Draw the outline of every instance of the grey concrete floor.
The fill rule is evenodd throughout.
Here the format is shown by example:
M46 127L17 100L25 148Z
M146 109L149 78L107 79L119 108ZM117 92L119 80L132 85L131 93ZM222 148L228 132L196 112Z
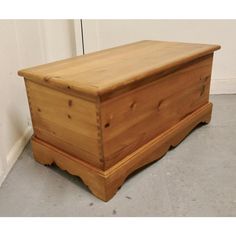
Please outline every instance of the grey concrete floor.
M43 166L34 161L30 144L27 146L0 189L0 216L236 216L236 95L216 95L210 97L214 105L212 120L210 124L196 129L178 146L170 151L160 160L140 171L128 179L112 200L106 203L93 196L78 177L72 176L54 166L50 167Z

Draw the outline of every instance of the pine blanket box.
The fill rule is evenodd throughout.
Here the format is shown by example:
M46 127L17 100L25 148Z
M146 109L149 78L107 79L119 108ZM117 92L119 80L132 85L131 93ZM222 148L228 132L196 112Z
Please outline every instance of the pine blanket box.
M162 157L170 147L174 147L182 141L192 129L200 123L208 123L211 118L212 105L209 101L209 94L213 55L214 51L221 47L217 45L195 44L146 40L93 53L18 71L19 76L24 76L34 132L32 140L33 153L36 160L41 163L47 165L54 163L60 168L80 177L94 195L103 200L107 201L112 198L128 176L137 169Z

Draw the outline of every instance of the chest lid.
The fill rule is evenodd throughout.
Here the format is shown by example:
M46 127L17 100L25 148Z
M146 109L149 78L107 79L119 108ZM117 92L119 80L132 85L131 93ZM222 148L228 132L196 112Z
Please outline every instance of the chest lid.
M147 40L105 50L47 64L18 71L19 75L40 84L58 89L74 95L83 97L86 99L99 99L103 100L129 90L158 78L164 74L170 73L185 64L204 56L212 53L221 47L217 45L195 44L158 41L151 41Z

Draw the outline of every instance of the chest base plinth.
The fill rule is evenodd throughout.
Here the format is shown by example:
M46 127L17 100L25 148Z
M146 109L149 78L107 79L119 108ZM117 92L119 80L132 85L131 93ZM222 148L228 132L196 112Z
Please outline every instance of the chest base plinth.
M136 170L146 165L163 157L170 148L178 145L199 123L209 123L211 118L212 104L208 103L187 116L175 125L153 139L149 142L138 149L107 170L103 171L62 151L55 147L35 137L32 140L32 145L35 159L40 163L46 165L50 165L54 163L62 169L68 171L71 175L79 176L88 187L94 195L104 201L108 201L112 198L128 176Z

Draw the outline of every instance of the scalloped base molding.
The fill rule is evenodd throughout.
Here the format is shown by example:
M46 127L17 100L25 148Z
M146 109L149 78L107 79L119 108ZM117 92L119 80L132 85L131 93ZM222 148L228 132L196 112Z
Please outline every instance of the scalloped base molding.
M13 146L9 152L6 159L7 160L5 165L3 171L0 176L0 187L13 166L20 155L29 141L33 133L33 131L32 127L27 127L23 135L17 141Z
M112 198L128 176L133 172L141 167L161 158L170 148L179 144L191 131L195 127L200 123L209 123L211 118L212 104L208 103L195 111L183 119L178 123L129 155L106 171L101 170L62 151L57 148L34 137L32 141L33 152L36 160L40 163L46 165L50 165L54 163L59 167L73 175L79 176L88 187L93 194L104 201L107 201Z

